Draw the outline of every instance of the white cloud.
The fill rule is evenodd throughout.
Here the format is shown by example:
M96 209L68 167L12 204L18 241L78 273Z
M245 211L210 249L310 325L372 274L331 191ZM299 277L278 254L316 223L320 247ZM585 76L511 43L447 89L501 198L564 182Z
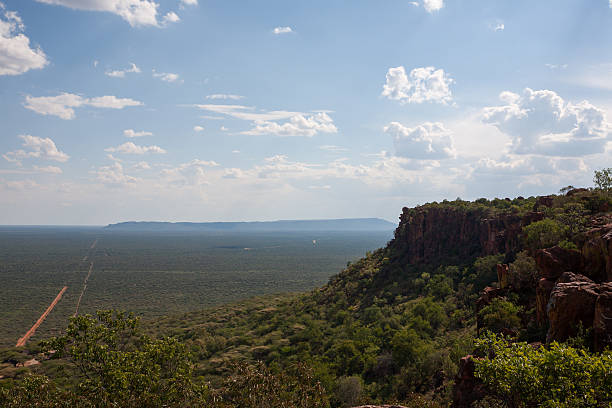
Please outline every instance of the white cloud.
M114 161L112 165L108 166L103 166L98 169L95 173L97 177L98 181L108 185L126 185L140 181L138 178L125 174L123 167L118 161Z
M152 0L37 0L38 2L43 3L68 7L73 9L91 11L109 12L118 15L134 27L143 26L160 26L157 16L157 11L159 4Z
M333 145L322 145L318 147L320 148L319 149L332 152L343 152L348 150L347 148L339 146Z
M452 95L450 89L450 85L455 81L445 73L443 69L437 69L434 67L425 67L413 69L408 77L403 66L389 69L386 75L386 82L383 88L382 96L392 100L398 100L404 103L413 103L434 102L446 104L452 101Z
M312 113L297 112L289 111L257 111L252 107L240 105L226 105L204 104L202 105L193 105L200 109L222 114L239 119L253 122L254 127L247 131L241 132L242 134L253 135L260 135L267 134L281 136L305 136L310 137L315 135L320 132L325 133L337 133L337 129L329 115L325 112L320 111ZM277 123L285 119L284 123Z
M200 132L204 131L204 127L197 125L195 126L194 126L193 130L196 132Z
M49 166L41 167L34 165L33 168L35 171L43 173L56 174L62 174L62 169L56 166Z
M205 185L209 184L209 176L208 172L210 168L214 168L219 166L218 162L195 159L189 162L184 163L176 167L162 170L161 175L165 182L174 186L197 185Z
M444 0L423 0L423 8L430 13L434 13L432 12L438 11L444 7Z
M392 136L394 141L396 155L405 158L423 160L435 160L456 157L456 152L453 143L453 134L440 123L435 123L427 122L413 128L408 128L397 122L393 122L384 128L384 132Z
M209 99L216 100L220 99L227 100L238 100L243 99L246 97L240 95L228 94L213 94L211 95L207 95L206 98Z
M30 179L25 179L27 180L7 181L5 184L7 188L11 190L22 191L34 189L40 186L39 185L39 184L34 181Z
M154 70L153 71L153 77L158 78L159 78L163 81L172 83L175 82L182 82L182 80L179 80L179 76L178 74L170 73L159 73Z
M28 37L23 32L25 28L21 19L17 13L12 11L6 11L4 5L0 1L0 75L20 75L32 69L41 69L49 63L44 52L39 48L32 48Z
M226 132L230 130L224 126L221 126L220 129L220 131Z
M86 106L101 108L122 109L125 107L142 105L144 103L127 98L118 98L114 96L106 96L91 98L85 98L79 95L67 93L63 93L52 97L34 97L26 95L25 108L32 110L40 114L57 116L66 120L74 119L75 115L74 108Z
M153 134L152 132L144 131L136 131L132 129L127 129L123 131L124 136L131 138L147 136L152 136Z
M135 170L150 170L151 168L151 166L146 162L145 161L141 161L133 166Z
M498 31L502 31L506 28L505 27L504 23L497 23L493 28L493 30L497 32Z
M67 154L59 150L51 138L44 138L28 135L21 135L19 136L23 141L22 146L25 148L3 154L3 157L8 161L20 164L22 159L34 158L61 162L65 162L70 158Z
M198 5L198 0L181 0L181 4L185 5L192 6Z
M273 29L273 33L277 35L282 34L292 33L293 31L293 29L291 27L287 26L282 27L278 26L280 27L276 27Z
M123 78L124 78L126 73L141 73L141 72L140 68L135 65L134 63L130 63L130 67L128 69L122 70L118 70L108 71L104 74L110 77Z
M326 113L321 112L308 116L300 114L290 117L288 121L281 124L277 122L267 121L255 121L255 128L240 133L248 135L265 135L288 136L301 136L312 137L319 133L337 133L337 129L332 120Z
M104 150L108 152L113 152L127 154L135 154L140 155L148 153L164 154L167 152L160 147L155 145L147 146L143 146L137 145L132 142L127 142L115 147L109 147Z
M176 23L176 22L180 21L180 19L178 15L174 12L173 13L172 11L165 14L162 20L162 24L165 25L172 23Z
M511 140L509 147L511 153L520 154L538 154L552 156L581 156L605 152L606 143L612 139L612 126L606 119L604 111L586 101L575 104L571 102L567 102L552 90L540 90L536 91L526 88L521 96L510 92L503 92L499 97L506 105L492 107L488 107L483 110L483 121L495 126L502 132L510 136Z
M568 64L548 64L548 63L544 65L552 70L559 69L566 69L568 66Z

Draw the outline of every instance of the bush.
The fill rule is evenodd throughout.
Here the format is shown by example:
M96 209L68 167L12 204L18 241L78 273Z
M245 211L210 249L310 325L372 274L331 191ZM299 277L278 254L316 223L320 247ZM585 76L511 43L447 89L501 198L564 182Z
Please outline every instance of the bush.
M476 359L476 377L482 380L484 384L502 406L515 408L530 407L551 407L578 408L611 406L612 401L612 354L609 350L600 354L592 354L586 351L554 342L548 347L543 346L536 348L526 343L509 343L501 337L490 335L476 341L477 347L486 358Z
M506 300L499 298L495 298L490 304L479 311L478 316L484 328L496 333L500 333L504 329L509 329L514 330L519 328L521 323L521 318L517 315L521 312L521 308Z
M548 218L540 221L534 222L524 227L523 231L526 245L528 249L532 250L551 247L559 243L566 235L566 228L557 221Z

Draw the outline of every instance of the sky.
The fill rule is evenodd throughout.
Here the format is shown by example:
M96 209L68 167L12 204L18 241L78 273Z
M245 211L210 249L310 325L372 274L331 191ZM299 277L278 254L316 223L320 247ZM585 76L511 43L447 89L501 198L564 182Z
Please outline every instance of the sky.
M235 221L375 217L396 221L403 207L434 201L553 194L566 185L592 186L593 171L612 166L612 19L612 0L277 0L0 0L0 224L97 225L125 221Z

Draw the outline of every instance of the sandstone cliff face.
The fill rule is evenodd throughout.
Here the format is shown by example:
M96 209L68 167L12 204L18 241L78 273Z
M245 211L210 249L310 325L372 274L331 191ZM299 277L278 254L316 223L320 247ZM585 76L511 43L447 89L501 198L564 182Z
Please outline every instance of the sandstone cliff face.
M512 214L507 214L495 217L487 217L486 210L482 209L467 209L452 207L423 207L414 209L404 208L400 217L400 223L395 232L395 237L390 246L395 248L407 258L408 262L417 264L435 259L454 257L463 259L500 253L513 253L520 249L522 227L543 218L543 214L537 212L531 213L523 217Z

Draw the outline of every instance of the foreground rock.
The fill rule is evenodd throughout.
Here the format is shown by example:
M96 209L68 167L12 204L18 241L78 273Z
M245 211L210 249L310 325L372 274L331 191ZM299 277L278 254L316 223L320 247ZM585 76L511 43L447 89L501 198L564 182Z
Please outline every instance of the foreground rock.
M547 342L556 341L563 341L578 334L579 326L586 330L593 327L594 345L595 349L602 350L607 346L612 346L612 282L597 284L587 277L577 274L566 272L559 279L552 291L547 307L547 311L550 327L547 336Z

